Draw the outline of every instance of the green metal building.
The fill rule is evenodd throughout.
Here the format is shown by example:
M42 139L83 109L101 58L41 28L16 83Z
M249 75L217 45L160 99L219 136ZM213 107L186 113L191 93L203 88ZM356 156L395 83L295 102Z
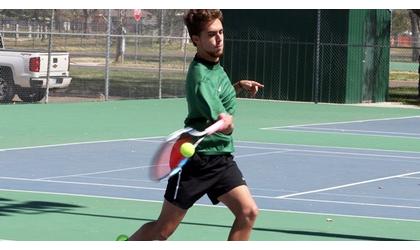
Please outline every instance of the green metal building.
M233 81L241 79L253 79L264 83L265 87L258 97L264 99L325 102L330 103L346 103L379 102L386 101L389 77L389 47L391 14L389 10L314 10L223 10L224 18L225 42L225 52L222 63L225 69L231 77Z

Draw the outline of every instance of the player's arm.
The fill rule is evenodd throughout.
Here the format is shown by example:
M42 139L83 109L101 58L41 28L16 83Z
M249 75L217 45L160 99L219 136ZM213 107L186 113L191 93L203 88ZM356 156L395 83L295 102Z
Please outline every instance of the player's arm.
M196 90L196 95L197 101L196 106L200 112L206 119L214 121L222 119L224 122L224 126L218 131L225 134L232 134L234 126L233 123L233 116L227 112L217 94L214 89L209 87L210 84L206 84L201 82Z
M240 80L234 84L233 85L235 89L236 93L238 93L242 90L248 91L251 95L253 98L256 95L259 89L264 87L264 85L258 82L250 80Z

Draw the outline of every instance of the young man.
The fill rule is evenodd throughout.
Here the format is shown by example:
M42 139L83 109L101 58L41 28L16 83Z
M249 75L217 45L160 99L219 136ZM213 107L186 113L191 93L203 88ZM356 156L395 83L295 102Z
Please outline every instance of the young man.
M233 240L248 240L258 213L258 208L232 155L233 149L232 133L234 129L233 118L236 107L236 91L243 89L248 91L254 96L262 85L254 81L242 80L232 85L219 61L223 53L224 38L222 22L223 17L220 10L189 10L183 17L193 43L197 49L197 53L189 68L186 81L186 96L188 104L188 114L185 120L185 126L192 127L198 130L204 129L219 119L223 119L225 123L224 127L217 133L209 136L199 144L194 155L189 159L180 176L176 175L169 179L160 216L157 220L145 224L131 236L129 240L165 240L173 233L184 217L189 208L206 193L214 205L221 201L231 210L235 217L228 239ZM177 185L179 185L178 194L174 195Z

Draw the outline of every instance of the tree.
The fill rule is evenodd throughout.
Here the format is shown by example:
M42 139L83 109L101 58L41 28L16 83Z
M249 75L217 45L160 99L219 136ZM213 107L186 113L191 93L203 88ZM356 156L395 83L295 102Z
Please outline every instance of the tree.
M95 16L98 12L98 10L96 9L83 9L82 14L83 14L84 22L84 33L91 33L92 31L92 22L93 16Z
M115 59L115 63L118 63L120 60L122 64L123 62L124 64L125 48L126 39L125 41L125 35L127 32L125 27L127 22L128 10L119 10L118 13L118 25L116 31L116 32L119 36L117 38L116 55Z
M413 61L417 59L419 64L418 69L419 76L418 83L418 98L420 98L420 48L419 50L420 44L420 10L418 9L413 9L415 10L410 10L410 15L412 27L413 37L415 37L415 41L414 45L417 49L413 49ZM413 35L417 34L416 35L416 36Z
M413 41L413 47L412 59L413 61L417 61L419 57L420 53L420 10L409 10L410 19L411 25L411 29Z
M393 10L392 17L392 31L391 31L393 36L397 36L397 35L405 32L409 30L410 28L410 21L408 15L408 11L406 10Z
M2 9L4 10L0 10L0 14L14 19L16 20L27 21L28 25L32 25L31 22L35 22L36 24L41 26L42 31L47 31L48 29L52 14L52 10L44 9L29 9L31 10L23 9ZM45 37L44 35L40 35L42 41Z
M14 18L18 20L32 20L37 22L42 25L44 25L48 24L51 17L52 11L50 10L36 9L31 10L21 9L2 9L4 10L0 10L1 15Z

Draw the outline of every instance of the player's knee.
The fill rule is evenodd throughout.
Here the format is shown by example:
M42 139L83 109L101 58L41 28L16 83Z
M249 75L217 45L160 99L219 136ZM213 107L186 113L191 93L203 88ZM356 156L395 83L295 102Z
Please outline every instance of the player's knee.
M252 222L254 222L256 219L259 213L259 210L257 206L251 206L253 207L249 207L242 210L242 214L239 216L241 217L247 221Z
M166 241L168 239L170 235L167 234L163 232L160 232L158 236L158 240L161 241Z
M173 234L174 230L170 229L169 229L165 228L167 229L162 229L158 231L158 240L163 241L165 241Z
M249 218L252 218L253 221L255 221L259 213L259 210L257 206L255 206L251 208L248 215Z

